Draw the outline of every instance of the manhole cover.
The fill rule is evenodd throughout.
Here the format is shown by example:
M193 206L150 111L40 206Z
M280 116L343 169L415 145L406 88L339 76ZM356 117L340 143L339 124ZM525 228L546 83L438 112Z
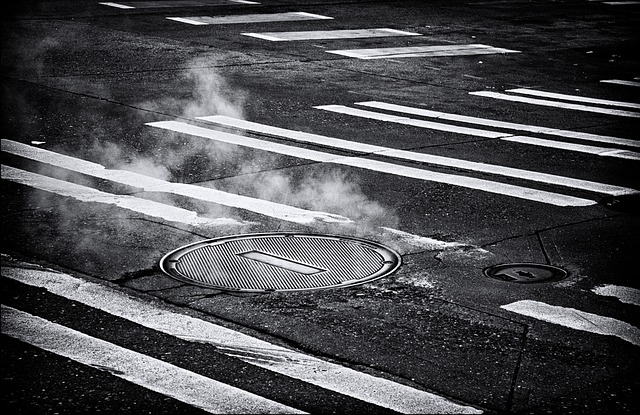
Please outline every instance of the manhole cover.
M232 236L202 241L178 249L164 256L159 263L162 271L174 278L184 282L221 290L249 292L295 291L350 287L375 280L395 272L401 264L401 258L398 253L377 243L354 238L311 234L270 233Z
M484 274L488 277L502 281L518 283L529 283L552 282L564 279L567 275L566 271L560 268L551 265L532 263L512 263L508 264L501 264L492 266L484 269Z

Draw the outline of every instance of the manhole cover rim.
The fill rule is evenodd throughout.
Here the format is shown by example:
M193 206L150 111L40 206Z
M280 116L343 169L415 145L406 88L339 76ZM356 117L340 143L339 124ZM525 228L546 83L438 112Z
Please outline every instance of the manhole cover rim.
M402 266L402 257L397 251L377 242L357 237L329 234L290 232L267 232L263 233L232 235L198 241L183 246L173 250L163 256L159 262L161 271L172 278L188 284L227 292L252 293L290 292L309 291L343 288L348 288L368 283L393 274ZM252 239L259 239L261 238L315 238L327 240L333 240L359 244L373 250L382 257L381 267L370 275L356 280L346 280L338 284L317 287L299 288L270 289L254 288L256 289L214 285L184 276L172 266L167 264L174 264L179 261L173 258L182 256L206 246L220 245L233 240Z
M487 277L498 281L515 283L520 284L532 284L557 282L566 279L570 273L564 269L554 265L530 262L517 262L513 263L505 263L492 265L483 269L483 274ZM552 273L551 277L529 280L519 279L510 281L496 277L498 273L510 268L538 268Z

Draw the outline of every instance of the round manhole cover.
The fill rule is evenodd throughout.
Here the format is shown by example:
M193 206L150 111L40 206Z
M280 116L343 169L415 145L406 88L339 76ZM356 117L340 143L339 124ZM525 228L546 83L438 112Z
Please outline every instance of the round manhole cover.
M249 292L298 291L348 287L372 281L391 274L401 266L401 258L398 253L377 243L354 238L325 235L282 233L269 233L232 236L202 241L182 247L164 256L159 263L162 271L174 278L184 282L221 290Z
M560 268L551 265L532 263L512 263L508 264L501 264L492 266L484 269L484 274L488 277L502 281L518 283L529 283L552 282L562 280L567 276L567 272Z

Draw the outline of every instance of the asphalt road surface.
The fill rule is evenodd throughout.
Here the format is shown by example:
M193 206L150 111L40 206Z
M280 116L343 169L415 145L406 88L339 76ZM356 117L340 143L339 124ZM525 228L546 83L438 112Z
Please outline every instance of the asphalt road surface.
M639 409L640 284L637 277L640 225L640 80L639 41L640 5L634 1L376 1L198 0L104 2L99 1L21 1L2 16L2 402L8 413L636 413Z

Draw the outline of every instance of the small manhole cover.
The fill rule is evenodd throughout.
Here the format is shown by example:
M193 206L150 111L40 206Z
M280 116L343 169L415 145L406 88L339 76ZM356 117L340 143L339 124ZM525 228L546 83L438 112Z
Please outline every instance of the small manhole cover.
M325 235L282 233L268 233L231 236L202 241L182 247L164 256L159 263L162 271L174 278L184 282L221 290L248 292L297 291L350 287L379 279L396 271L401 264L401 256L394 251L375 242L353 238Z
M560 268L551 265L532 263L511 263L509 264L501 264L492 266L484 269L485 276L502 281L518 283L529 283L552 282L561 280L567 277L567 272Z

